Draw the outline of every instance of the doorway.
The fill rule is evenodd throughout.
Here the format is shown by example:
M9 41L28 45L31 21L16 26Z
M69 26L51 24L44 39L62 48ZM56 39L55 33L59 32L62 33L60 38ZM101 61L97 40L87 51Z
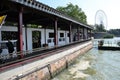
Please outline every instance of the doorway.
M41 32L39 31L32 31L32 45L33 49L41 47Z

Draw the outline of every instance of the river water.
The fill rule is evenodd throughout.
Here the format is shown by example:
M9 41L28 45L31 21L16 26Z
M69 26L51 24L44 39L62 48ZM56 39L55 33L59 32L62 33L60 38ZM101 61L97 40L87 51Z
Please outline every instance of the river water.
M110 51L104 50L106 51L100 50L98 50L95 46L94 48L87 52L86 54L82 55L78 58L76 60L73 65L72 65L68 67L70 68L66 69L59 74L54 78L51 80L120 80L120 51Z

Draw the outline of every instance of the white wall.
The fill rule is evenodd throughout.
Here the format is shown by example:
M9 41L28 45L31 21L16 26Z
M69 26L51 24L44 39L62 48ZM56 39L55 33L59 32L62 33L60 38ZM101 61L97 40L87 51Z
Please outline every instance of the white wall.
M17 33L18 30L16 26L8 26L10 27L6 26L2 26L2 28L0 30L0 41L4 42L8 42L6 41L2 41L1 36L2 38L1 34L1 31L16 31ZM23 46L23 50L26 50L26 43L25 32L25 28L23 28L22 32L23 30L23 39L24 45ZM12 42L16 42L18 40L11 40ZM28 37L28 39L29 39L29 38Z
M23 44L23 50L26 50L26 39L25 32L25 28L23 28L23 35L22 33L23 37L23 42L24 46Z
M27 40L28 50L32 50L32 30L29 28L27 28Z
M69 42L69 35L68 37L69 31L65 31L65 43L68 44Z
M13 31L17 32L18 30L16 26L2 26L2 28L0 30L0 43L2 43L6 44L7 40L2 41L2 38L1 31ZM23 27L23 39L24 45L23 46L23 50L26 50L26 48L25 45L26 47L25 42L25 32ZM5 48L3 48L3 50L1 54L6 55L8 54L8 50L7 47ZM11 40L11 42L16 42L18 40ZM14 48L16 52L16 47L14 47Z
M32 31L40 31L41 33L41 45L45 44L45 31L44 33L45 29L31 28L27 28L27 37L25 35L25 28L23 28L23 39L24 45L23 46L23 50L26 50L26 38L27 38L27 42L28 50L32 50ZM69 37L67 35L69 32L70 31L58 30L58 45L64 45L69 43ZM54 46L54 40L53 42L54 36L53 38L49 38L49 33L54 33L54 30L50 29L46 29L46 44L47 42L49 47L50 46ZM17 27L9 26L10 27L6 26L2 26L2 28L0 30L0 42L7 42L5 41L1 41L1 31L18 31ZM60 38L63 40L61 41L59 41L60 35L60 33L64 33L64 37ZM49 39L51 39L51 43L48 43L48 38ZM12 40L12 42L16 41L17 40ZM65 38L64 42L63 39L63 38Z
M87 39L87 30L88 29L84 28L85 39Z
M54 33L54 30L50 29L46 29L46 41L48 44L48 46L54 46L54 40L53 42L54 36L53 38L49 38L49 33ZM51 39L51 43L48 43L48 39Z
M65 35L65 31L61 30L58 30L58 41L58 45L65 45L65 40L63 42L63 39L65 39ZM64 37L60 37L60 33L63 33L64 35ZM60 42L59 40L60 38L61 40Z
M40 29L32 28L27 28L27 40L28 50L32 50L32 31L40 31L41 33L41 44L42 46L45 42L44 33L44 29Z
M77 29L73 28L75 29L72 29L72 40L73 42L75 37L76 38L75 34L77 33Z

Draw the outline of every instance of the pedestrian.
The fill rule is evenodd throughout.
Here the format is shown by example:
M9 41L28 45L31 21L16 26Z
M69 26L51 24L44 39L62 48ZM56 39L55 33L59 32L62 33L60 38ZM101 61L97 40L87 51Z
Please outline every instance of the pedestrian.
M0 45L0 55L2 53L2 49Z
M13 53L14 49L14 47L13 43L9 40L8 41L6 44L8 48L8 52L11 53Z

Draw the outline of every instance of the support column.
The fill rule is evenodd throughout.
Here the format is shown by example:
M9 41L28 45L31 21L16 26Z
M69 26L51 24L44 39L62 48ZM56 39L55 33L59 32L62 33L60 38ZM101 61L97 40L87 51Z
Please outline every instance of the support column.
M58 44L58 37L57 24L57 19L55 20L54 33L54 46L57 46Z
M86 28L87 32L87 41L89 37L89 33L88 28Z
M47 40L46 36L46 32L47 26L45 24L44 29L44 33L45 37L44 35L45 43L44 45L43 43L43 47L48 47L48 44L46 38Z
M71 37L71 33L72 23L70 23L69 30L69 42L71 43L72 42Z
M79 27L77 27L77 29L78 41L80 41L80 34Z
M25 25L25 34L26 46L26 50L28 50L28 43L27 40L28 42L27 35L27 25Z
M90 31L90 40L92 36L91 28Z
M88 38L88 31L86 27L85 29L85 34L87 40Z
M46 27L45 25L44 32L45 38L44 36L45 40L45 46L47 44L46 41Z
M83 40L85 39L85 33L84 32L85 32L83 27Z
M23 38L22 31L23 19L23 8L21 7L19 11L19 15L18 26L18 39L17 50L20 51L20 56L22 59L23 55L22 53L23 49Z

